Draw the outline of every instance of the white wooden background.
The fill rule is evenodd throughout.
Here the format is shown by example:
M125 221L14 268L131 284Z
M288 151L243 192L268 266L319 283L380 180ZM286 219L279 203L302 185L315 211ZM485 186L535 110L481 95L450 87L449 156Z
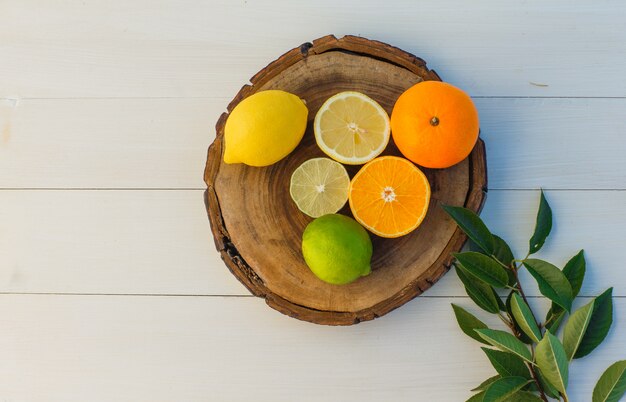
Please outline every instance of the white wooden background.
M518 0L349 1L231 0L0 0L0 401L463 401L471 394L467 391L493 372L479 348L457 328L449 305L452 301L480 314L466 297L454 274L449 274L423 296L378 320L341 328L316 326L283 316L249 294L229 273L214 249L203 204L202 172L215 121L230 99L251 75L288 49L328 33L359 35L388 42L423 57L444 79L467 90L477 103L488 154L490 192L482 217L521 254L525 252L536 209L539 188L543 186L555 213L555 228L541 256L561 264L582 247L587 251L588 275L582 294L589 297L615 285L615 324L606 341L594 354L571 365L571 401L589 401L594 382L612 361L626 358L626 278L623 257L626 228L626 4L621 0ZM542 309L546 301L536 297L535 304Z

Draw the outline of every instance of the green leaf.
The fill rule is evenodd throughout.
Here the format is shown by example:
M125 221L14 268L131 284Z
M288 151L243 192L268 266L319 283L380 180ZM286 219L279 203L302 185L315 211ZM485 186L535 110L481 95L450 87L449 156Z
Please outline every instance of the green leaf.
M504 312L508 312L505 302L503 302L500 296L491 288L496 296L496 300L498 304L500 311Z
M486 391L483 400L485 402L500 402L507 401L512 396L522 389L529 381L528 379L521 377L503 377L490 385Z
M478 341L482 343L487 344L487 342L480 337L473 329L479 329L488 328L487 325L470 313L458 305L452 304L453 309L458 323L461 329L465 334Z
M533 381L526 385L524 388L525 391L534 392L539 392L539 388L536 382L536 381L533 380ZM538 371L538 367L534 370Z
M511 301L511 308L513 316L523 332L535 342L540 342L542 335L537 325L532 312L530 308L518 293L513 293Z
M524 261L524 265L537 282L541 293L558 305L562 307L569 312L570 311L573 298L571 285L561 270L548 262L536 259L528 259Z
M538 380L541 385L543 390L546 395L552 398L559 399L560 399L560 396L559 391L546 380L540 369L536 368L535 371Z
M584 250L582 250L569 260L563 269L563 273L569 281L572 288L572 296L575 297L578 295L583 283L584 278L586 269L586 264L584 256Z
M526 346L520 341L508 332L490 329L480 329L475 331L484 339L492 345L506 352L510 352L529 362L532 362L532 355Z
M514 259L513 254L509 246L503 239L498 236L494 234L493 236L494 240L494 247L493 254L496 258L498 260L505 265L510 266Z
M484 397L485 392L483 391L479 393L474 395L469 399L465 402L482 402Z
M568 360L572 360L581 342L591 320L594 308L594 299L591 302L577 310L573 313L565 326L563 336L563 344Z
M469 243L469 247L470 251L477 252L491 257L496 259L506 266L510 266L514 259L511 249L505 241L497 235L493 234L494 242L494 248L493 255L486 254L477 244L470 240ZM506 271L509 278L508 285L513 287L517 281L513 273L509 268Z
M486 380L480 384L480 385L470 391L476 392L474 391L483 391L491 384L502 377L499 375L495 376L491 377Z
M479 216L472 211L466 208L442 205L442 207L448 214L467 235L468 237L484 250L487 254L492 254L494 247L494 241L491 233Z
M572 288L572 298L574 299L578 294L581 288L586 270L585 266L584 251L582 250L569 260L562 271ZM566 314L562 307L552 302L552 305L546 317L546 329L555 334L558 330Z
M533 340L528 337L523 331L513 316L511 304L512 295L516 293L513 289L509 294L506 300L506 310L508 314L512 319L512 322L514 326L516 335L522 342L529 345L533 343Z
M499 307L498 298L494 290L490 286L471 278L464 268L459 264L455 264L456 273L463 284L468 295L479 307L488 312L495 314L499 312Z
M583 357L592 352L606 337L612 324L613 318L612 288L609 288L602 294L594 299L594 304L592 316L586 331L574 356L575 359Z
M552 212L548 203L542 190L541 192L540 203L537 216L535 230L529 242L529 254L533 254L540 250L549 234L552 227Z
M608 368L601 376L594 389L592 402L618 402L622 396L626 393L626 359L615 363Z
M506 272L508 276L508 287L512 288L516 286L517 282L515 275L511 269L507 269Z
M538 396L530 392L524 391L520 391L513 395L513 396L506 400L506 402L543 402L543 400Z
M498 374L503 377L509 377L513 376L522 377L529 379L531 378L528 368L522 359L516 355L511 353L482 347L482 349L485 353Z
M545 326L546 330L548 330L553 333L557 332L566 314L565 310L561 307L553 303L551 308L548 312L546 316Z
M568 361L563 346L556 336L552 335L548 330L543 338L538 344L536 348L535 358L538 366L542 372L546 380L557 389L560 393L565 394L568 382Z
M469 251L471 252L457 253L453 254L459 262L466 270L470 274L474 277L492 286L499 288L507 287L508 281L508 276L504 267L491 258L479 253Z

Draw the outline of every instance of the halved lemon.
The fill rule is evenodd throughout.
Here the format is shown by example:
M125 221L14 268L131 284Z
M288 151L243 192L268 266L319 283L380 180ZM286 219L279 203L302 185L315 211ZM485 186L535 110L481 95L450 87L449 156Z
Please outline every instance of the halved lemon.
M345 164L357 165L366 163L382 153L388 143L390 135L390 121L387 112L375 101L362 93L351 91L345 91L337 94L325 101L315 116L314 127L316 142L323 152L335 160Z
M335 213L341 209L345 204L348 198L348 194L350 183L350 179L344 166L339 163L327 158L313 158L302 163L293 173L291 177L290 188L290 193L293 200L302 212L314 218L319 217L323 215Z

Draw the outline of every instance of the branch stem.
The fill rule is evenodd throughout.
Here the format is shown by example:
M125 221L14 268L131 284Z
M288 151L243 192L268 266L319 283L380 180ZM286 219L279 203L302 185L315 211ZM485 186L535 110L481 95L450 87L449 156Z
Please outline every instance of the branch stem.
M500 261L499 260L494 254L491 254L490 257L503 267L506 269L510 269L510 267Z
M547 396L546 396L542 386L537 376L534 366L531 364L527 364L530 370L531 375L537 386L539 390L541 399L545 402L548 402Z
M519 266L515 266L515 264L512 264L511 269L513 271L516 282L517 290L522 297L524 301L528 306L531 312L533 318L539 329L541 327L535 316L534 312L531 309L522 287L521 283L519 279L518 272ZM545 402L548 402L548 400L542 385L539 380L535 368L533 364L526 363L529 369L532 377L536 384L540 394L541 399ZM533 357L535 353L534 351L534 347L531 343L531 349ZM515 333L516 331L513 330L514 334L519 338L519 334Z
M512 266L512 270L517 284L516 286L519 293L524 301L528 306L530 308L530 305L523 290L518 274L518 268ZM534 320L538 328L542 328L539 322L536 318L534 312L532 312L532 308L531 307L531 312Z
M513 326L511 321L501 313L498 313L498 316L501 320L509 329L513 329Z

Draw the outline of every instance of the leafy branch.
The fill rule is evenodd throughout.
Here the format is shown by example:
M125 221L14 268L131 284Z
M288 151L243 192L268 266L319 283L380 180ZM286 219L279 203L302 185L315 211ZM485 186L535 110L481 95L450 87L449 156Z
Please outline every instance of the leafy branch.
M568 402L567 392L570 361L590 354L607 336L613 320L612 287L584 306L572 312L572 304L581 289L587 265L582 250L572 257L562 270L547 261L530 257L542 248L552 228L552 211L542 190L534 233L529 242L529 253L521 260L515 259L509 246L504 240L491 232L478 215L464 207L442 206L470 239L470 251L455 254L454 268L468 295L481 309L498 316L510 332L490 328L478 318L458 305L452 305L458 323L462 331L475 340L489 346L482 348L497 373L472 390L478 392L467 401L498 402L502 401L523 402L558 400ZM626 392L626 359L610 366L599 379L593 391L592 402L617 402ZM519 275L521 269L526 269L537 283L540 293L553 302L542 323L530 306ZM503 303L497 289L508 290L508 296ZM561 339L556 335L564 323Z

